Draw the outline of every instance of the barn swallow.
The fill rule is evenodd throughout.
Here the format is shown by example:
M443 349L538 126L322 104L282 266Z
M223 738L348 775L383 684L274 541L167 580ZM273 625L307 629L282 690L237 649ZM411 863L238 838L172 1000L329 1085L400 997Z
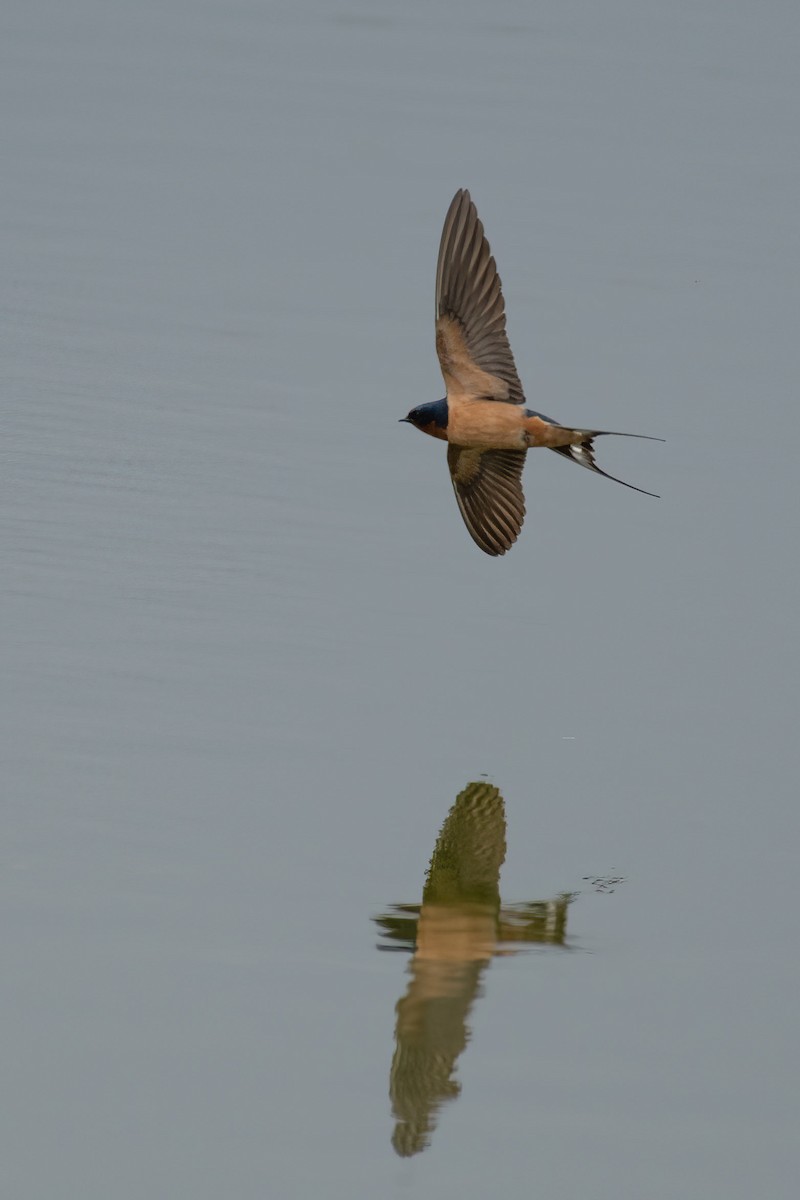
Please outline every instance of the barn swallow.
M593 441L598 436L628 436L663 441L642 435L569 427L525 407L525 399L506 332L505 307L498 271L470 192L461 188L452 199L443 227L436 274L436 348L448 395L442 400L418 405L403 419L428 435L448 442L448 464L458 505L471 537L486 554L500 556L512 547L521 530L526 510L521 479L528 448L544 446L575 463L637 491L656 496L604 472L595 464Z

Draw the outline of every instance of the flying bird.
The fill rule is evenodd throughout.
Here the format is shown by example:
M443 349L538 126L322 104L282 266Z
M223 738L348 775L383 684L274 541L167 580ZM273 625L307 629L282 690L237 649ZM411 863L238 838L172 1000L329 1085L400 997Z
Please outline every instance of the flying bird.
M448 442L447 458L457 502L470 535L483 552L496 557L510 549L520 533L526 513L521 476L529 448L543 446L588 469L644 494L656 496L603 472L595 463L593 439L612 432L568 427L527 407L506 332L505 309L500 278L475 206L467 189L458 189L444 221L436 274L436 348L448 395L444 399L416 406L402 420L431 436ZM613 434L662 441L642 434Z

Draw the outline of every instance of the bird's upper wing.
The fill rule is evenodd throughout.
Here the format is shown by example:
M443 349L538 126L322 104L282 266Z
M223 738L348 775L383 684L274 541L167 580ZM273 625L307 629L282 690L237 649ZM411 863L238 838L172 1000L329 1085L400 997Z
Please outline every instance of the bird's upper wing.
M493 556L502 555L514 544L521 530L525 513L525 506L521 478L527 451L467 449L450 444L447 451L448 463L459 508L469 532L476 544L486 553Z
M460 189L453 199L445 219L438 258L436 284L436 349L449 394L460 393L471 397L522 404L524 397L506 332L505 309L500 280L482 225L468 191Z

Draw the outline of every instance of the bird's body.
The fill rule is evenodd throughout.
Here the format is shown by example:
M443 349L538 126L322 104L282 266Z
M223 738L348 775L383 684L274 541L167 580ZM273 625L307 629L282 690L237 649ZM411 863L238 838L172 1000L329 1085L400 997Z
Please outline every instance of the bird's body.
M525 516L521 476L528 448L545 446L589 469L606 476L594 463L592 439L608 431L570 428L525 407L524 397L505 329L505 312L499 276L477 212L467 190L457 191L446 217L440 245L436 284L436 347L447 390L445 399L417 406L403 419L429 435L448 442L448 463L458 504L471 537L489 555L502 555L515 543Z
M422 431L429 435L465 448L523 450L533 447L555 448L572 444L580 431L571 430L550 422L531 410L493 402L460 397L449 398L419 406L414 410L418 417L413 423Z

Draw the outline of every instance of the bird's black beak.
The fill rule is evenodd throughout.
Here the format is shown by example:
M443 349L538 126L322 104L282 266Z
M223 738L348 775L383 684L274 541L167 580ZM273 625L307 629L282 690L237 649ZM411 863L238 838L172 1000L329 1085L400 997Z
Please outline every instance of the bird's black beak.
M399 419L399 423L411 423L410 419L407 417Z

